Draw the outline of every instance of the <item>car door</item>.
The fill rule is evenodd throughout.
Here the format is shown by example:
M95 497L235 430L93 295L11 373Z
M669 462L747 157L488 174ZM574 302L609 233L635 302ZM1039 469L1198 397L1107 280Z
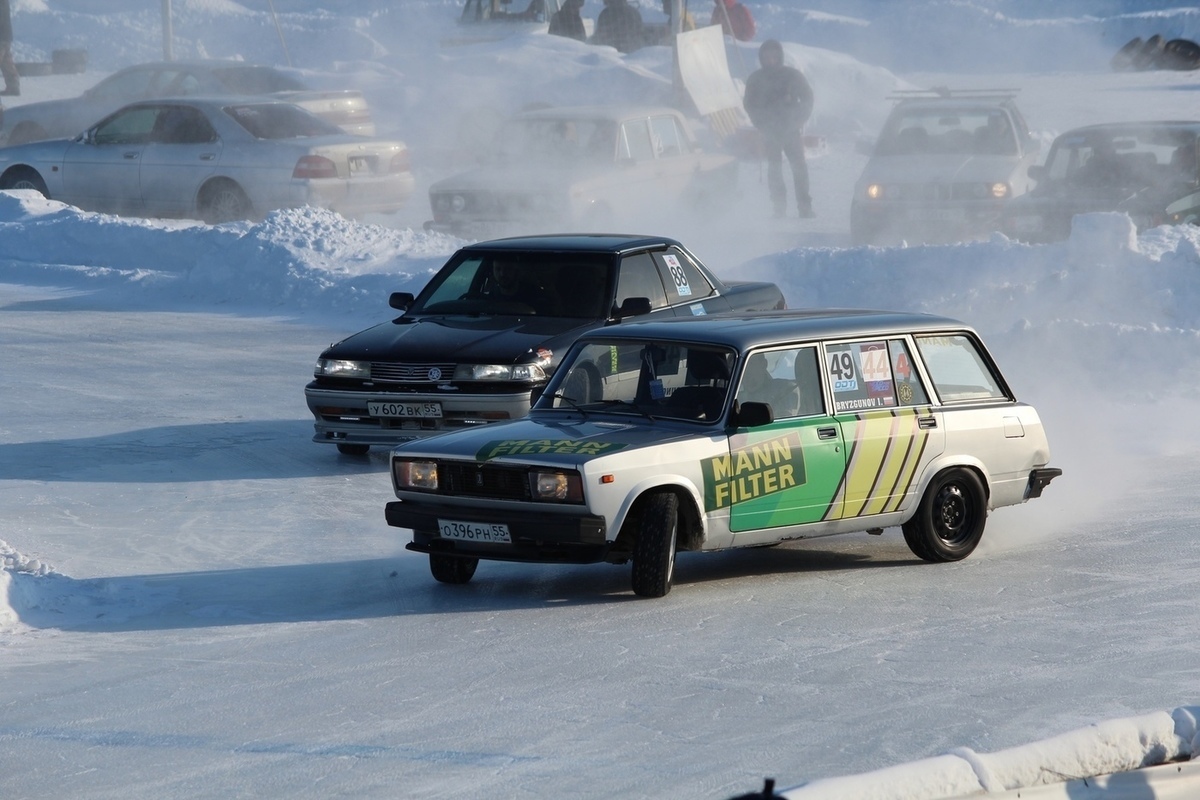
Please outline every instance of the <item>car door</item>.
M941 411L930 403L929 394L913 362L911 346L904 336L827 343L825 347L826 377L832 390L834 418L846 447L847 466L840 492L844 518L863 517L906 509L914 497L922 474L931 461L945 450L945 435Z
M198 108L185 105L165 105L160 108L150 139L143 151L140 175L140 189L146 213L168 216L184 215L193 211L200 187L214 172L220 158L222 143L210 122Z
M753 428L738 428L729 437L729 455L704 463L707 510L730 508L730 531L736 533L834 520L842 517L842 500L839 494L847 461L838 422L829 414L826 395L821 386L818 350L816 344L753 353L746 359L736 396L738 403L767 402L778 415L771 424ZM767 383L757 379L758 359L766 361ZM795 402L789 404L783 397L794 397Z
M124 108L104 120L68 147L63 163L63 200L82 208L113 213L140 213L143 209L140 193L140 175L141 159L158 114L157 105L137 105Z

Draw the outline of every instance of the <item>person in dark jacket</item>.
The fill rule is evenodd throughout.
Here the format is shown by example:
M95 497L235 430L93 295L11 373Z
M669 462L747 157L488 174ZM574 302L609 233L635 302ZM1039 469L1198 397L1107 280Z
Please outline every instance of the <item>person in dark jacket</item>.
M638 9L630 5L627 0L604 0L605 7L599 14L596 20L592 43L599 45L611 45L625 54L638 49L645 44L645 37L643 21Z
M802 217L814 217L809 189L808 173L804 153L803 127L811 114L813 106L813 92L803 74L797 69L785 65L782 44L775 40L767 40L759 49L760 68L747 77L744 95L744 107L752 123L761 135L768 171L768 187L776 217L784 216L786 209L786 190L782 169L782 159L786 156L792 171L798 213Z
M563 0L560 10L554 13L551 18L548 32L553 35L557 35L571 38L581 41L586 41L587 37L583 20L581 14L581 10L584 4L584 0Z
M14 60L12 52L13 34L10 5L9 0L0 0L0 72L3 76L5 83L5 89L0 94L11 96L20 94L20 78Z

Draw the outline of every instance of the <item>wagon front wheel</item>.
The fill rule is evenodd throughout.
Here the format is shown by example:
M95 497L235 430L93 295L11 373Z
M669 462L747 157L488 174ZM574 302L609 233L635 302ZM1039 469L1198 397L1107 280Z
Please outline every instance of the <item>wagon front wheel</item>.
M442 583L453 584L464 584L470 581L476 570L479 562L479 558L461 558L438 554L430 554L429 559L431 573L436 580Z
M678 532L678 497L671 493L660 493L650 497L642 511L632 554L632 588L635 594L644 597L662 597L669 593L672 584Z
M977 546L982 536L987 516L987 500L982 482L974 471L960 467L947 470L937 475L926 491L914 516L901 526L906 542L915 555L929 562L947 562L960 560L968 556Z

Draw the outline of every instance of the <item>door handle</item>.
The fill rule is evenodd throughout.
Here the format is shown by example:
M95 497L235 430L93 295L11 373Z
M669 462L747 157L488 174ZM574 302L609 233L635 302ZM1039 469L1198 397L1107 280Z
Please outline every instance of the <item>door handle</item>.
M818 440L825 440L836 439L838 436L838 431L836 427L822 427L817 429Z
M919 429L933 429L937 427L937 422L936 417L929 416L931 417L918 417L918 425Z
M140 152L136 151L131 151L123 153L123 158L128 160L132 160L138 158Z
M204 153L199 156L199 159L205 161L210 161L216 159L216 154L212 153Z

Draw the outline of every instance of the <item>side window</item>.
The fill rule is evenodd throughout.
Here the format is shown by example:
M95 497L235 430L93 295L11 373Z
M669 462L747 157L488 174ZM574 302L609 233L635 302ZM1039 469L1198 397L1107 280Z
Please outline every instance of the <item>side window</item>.
M126 110L110 118L96 129L94 140L96 144L144 144L149 140L157 118L161 109L157 107L139 107Z
M654 253L653 258L661 273L662 281L667 289L667 302L672 305L691 302L711 296L714 292L713 287L695 265L681 252L673 248L669 250Z
M688 151L681 135L675 118L671 116L658 116L652 118L650 122L655 151L658 157L676 157Z
M616 301L618 308L627 299L633 297L649 297L652 308L657 309L667 306L667 296L654 261L649 253L638 253L621 259Z
M945 335L916 337L917 348L933 383L933 388L943 403L984 400L1011 400L998 377L974 340L966 334Z
M895 384L898 402L900 406L921 405L929 404L928 396L914 367L909 349L904 341L899 339L891 339L888 343L892 374Z
M897 407L896 391L887 340L875 340L861 342L841 343L826 346L826 367L833 393L835 413L851 413L857 411Z
M639 162L653 160L654 152L646 119L628 121L623 124L621 129L622 133L619 157L632 159Z
M197 109L182 107L167 107L160 113L156 121L153 136L154 141L167 144L203 144L215 140L216 134L208 120Z
M819 414L824 413L824 403L821 391L816 347L805 347L755 353L747 359L737 394L738 402L764 402L769 404L776 419Z

